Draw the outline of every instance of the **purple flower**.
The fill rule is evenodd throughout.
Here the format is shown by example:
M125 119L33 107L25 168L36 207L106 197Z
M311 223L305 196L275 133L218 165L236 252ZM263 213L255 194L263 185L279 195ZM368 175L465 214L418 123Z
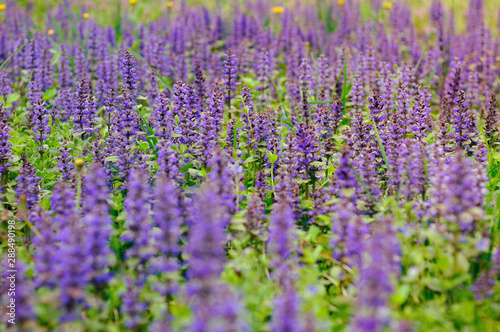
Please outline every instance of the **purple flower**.
M224 231L229 221L222 197L217 192L217 187L207 183L196 196L193 214L195 223L190 231L186 251L188 255L188 265L189 281L187 291L192 300L192 306L193 320L190 327L190 331L230 331L239 325L239 305L233 293L219 278L226 260L224 249L225 245L225 238Z
M108 258L112 253L109 247L109 243L112 229L112 221L109 212L109 207L107 201L109 197L109 193L106 174L103 168L99 164L94 164L90 166L88 174L85 181L85 191L83 199L83 209L85 212L82 222L84 226L83 235L85 239L82 249L87 259L84 263L88 265L89 281L97 285L109 281L110 275L106 270L108 266Z
M300 299L296 291L290 283L284 287L283 292L274 299L273 309L273 313L271 321L271 332L303 332L307 331L303 328L303 323L300 318Z
M224 56L223 69L223 76L225 88L227 92L226 101L229 109L230 107L230 102L233 97L233 93L236 89L238 66L238 61L236 56L231 49L228 49Z
M391 278L398 277L400 273L399 252L399 244L391 227L389 220L383 220L373 228L376 228L371 238L366 243L360 274L358 287L359 291L355 316L351 327L352 331L381 331L390 324L389 307L389 300L394 288Z
M122 79L123 87L129 90L133 97L135 97L137 92L138 86L138 80L137 65L135 60L131 53L127 50L124 54L121 61Z
M150 207L149 201L150 191L149 177L146 171L137 166L132 169L129 176L127 188L127 196L124 203L125 210L127 211L127 218L125 224L126 230L121 237L122 241L131 243L131 247L127 250L126 255L128 259L137 257L142 265L150 258L154 256L154 252L150 244L150 232L152 228L151 222L148 215Z
M21 158L23 163L19 171L19 174L17 178L16 196L20 201L21 206L26 203L26 209L32 209L38 202L38 195L40 190L39 185L41 177L36 176L36 170L34 166L28 161L26 155L22 155Z
M493 92L490 97L486 113L487 112L484 125L484 129L486 137L491 148L493 147L492 145L498 138L498 115L497 110L498 106L497 103L496 96Z
M75 132L83 132L91 134L95 131L96 118L96 105L94 100L88 83L86 79L82 78L76 88L76 91L73 98L73 109L72 114L73 120L75 127Z
M49 124L50 120L46 106L44 101L41 97L35 101L33 105L33 118L32 116L33 125L34 139L41 145L46 141L47 135L51 133L51 128ZM41 146L37 148L41 149Z
M162 92L158 94L155 102L156 106L153 113L153 127L155 131L156 136L162 138L166 138L170 136L172 129L172 124L173 118L171 110L170 100L165 92Z
M294 214L290 206L285 200L281 200L274 208L270 218L269 234L268 243L269 252L272 258L271 262L272 266L275 270L276 277L280 282L284 282L284 280L290 272L291 268L295 262L294 254L296 251L296 245L297 237Z
M71 149L67 147L67 142L64 142L59 149L59 153L57 166L62 176L62 180L73 186L76 184L76 175L74 171L75 167L73 162L73 158Z
M10 139L9 130L10 132L9 123L5 111L3 108L3 104L0 103L0 171L2 178L1 191L3 191L3 187L7 179L8 169L11 165L10 163L11 155L11 149L12 145L9 140Z

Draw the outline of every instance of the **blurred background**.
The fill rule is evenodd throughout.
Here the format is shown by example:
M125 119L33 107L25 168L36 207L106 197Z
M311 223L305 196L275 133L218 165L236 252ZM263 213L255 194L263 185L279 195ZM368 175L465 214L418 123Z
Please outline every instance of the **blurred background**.
M307 2L323 13L330 8L334 8L341 4L352 1L362 3L362 15L364 19L373 18L371 9L373 5L390 7L395 1L404 1L410 4L413 9L412 15L418 29L425 30L428 25L428 13L432 0L394 0L390 1L376 0L292 0L285 1L249 0L179 0L175 1L153 0L89 0L83 1L61 0L0 0L0 4L6 7L16 3L32 10L35 17L39 17L39 23L43 27L44 23L42 17L59 3L66 3L70 7L83 15L86 13L99 23L104 24L110 24L125 11L129 12L132 19L143 22L154 20L165 14L178 12L184 4L191 5L200 5L213 8L217 8L222 11L230 12L236 9L244 10L248 2L256 3L270 8L280 6L292 11L297 2ZM456 27L459 32L465 30L465 23L466 11L469 4L468 0L441 0L447 8L453 10L456 15ZM486 23L491 27L499 26L500 6L500 0L476 0L484 3Z

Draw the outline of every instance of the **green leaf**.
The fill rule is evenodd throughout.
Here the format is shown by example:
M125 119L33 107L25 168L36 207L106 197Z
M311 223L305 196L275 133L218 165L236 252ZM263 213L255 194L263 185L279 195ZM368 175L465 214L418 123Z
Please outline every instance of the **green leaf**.
M401 284L391 298L392 302L396 304L396 305L400 305L404 304L407 300L409 296L410 292L410 285L406 284Z
M181 172L185 172L193 166L193 162L189 162L180 169Z
M105 160L107 162L116 162L120 159L119 158L118 156L108 156L110 157L106 157Z
M7 105L11 105L14 101L17 101L20 97L20 95L16 93L11 93L13 94L9 94L7 97L6 103Z
M274 164L278 159L278 155L268 150L267 152L266 150L267 156L271 164L274 165Z
M251 156L249 157L245 160L243 164L247 164L252 162L259 159L254 156Z

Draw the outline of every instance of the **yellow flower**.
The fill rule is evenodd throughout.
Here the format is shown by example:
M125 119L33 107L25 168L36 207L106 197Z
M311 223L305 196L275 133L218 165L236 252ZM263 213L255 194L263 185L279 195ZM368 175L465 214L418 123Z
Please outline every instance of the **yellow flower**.
M82 169L85 164L85 162L83 158L77 158L74 163L77 169L80 170Z
M278 6L276 7L272 7L272 12L276 14L280 14L283 13L284 9L283 7Z
M83 16L84 19L88 19L89 18L89 14L88 13L84 13Z
M135 5L137 1L138 0L130 0L129 3L131 5Z
M174 4L173 2L166 2L165 5L166 8L172 8Z
M0 11L4 11L6 9L6 5L4 4L0 4Z
M345 1L343 0L338 0L337 2L339 6L341 6L345 4Z
M390 2L386 1L382 3L382 7L385 9L391 9L392 7L392 3Z
M51 30L48 30L48 34L50 35L54 34L54 30L53 29L49 29Z

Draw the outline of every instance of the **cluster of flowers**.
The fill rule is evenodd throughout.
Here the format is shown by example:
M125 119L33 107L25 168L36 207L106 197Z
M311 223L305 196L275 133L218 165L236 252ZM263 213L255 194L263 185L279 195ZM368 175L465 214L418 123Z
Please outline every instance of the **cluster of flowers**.
M485 21L483 0L470 0L464 33L457 32L454 13L437 0L432 1L427 29L418 30L412 22L410 6L402 0L393 3L342 1L327 4L296 1L293 8L274 7L265 1L248 2L227 12L171 3L157 21L137 23L125 13L116 24L100 26L89 14L79 14L78 2L64 1L47 15L49 35L35 29L31 10L9 2L0 13L0 98L0 180L3 220L18 219L18 258L17 327L32 331L52 329L187 331L324 331L347 327L353 331L366 331L462 328L495 329L498 312L500 259L498 244L497 168L499 67L500 42ZM431 319L424 307L442 305L444 317ZM474 307L477 316L469 320L457 316ZM2 282L1 304L9 300Z

